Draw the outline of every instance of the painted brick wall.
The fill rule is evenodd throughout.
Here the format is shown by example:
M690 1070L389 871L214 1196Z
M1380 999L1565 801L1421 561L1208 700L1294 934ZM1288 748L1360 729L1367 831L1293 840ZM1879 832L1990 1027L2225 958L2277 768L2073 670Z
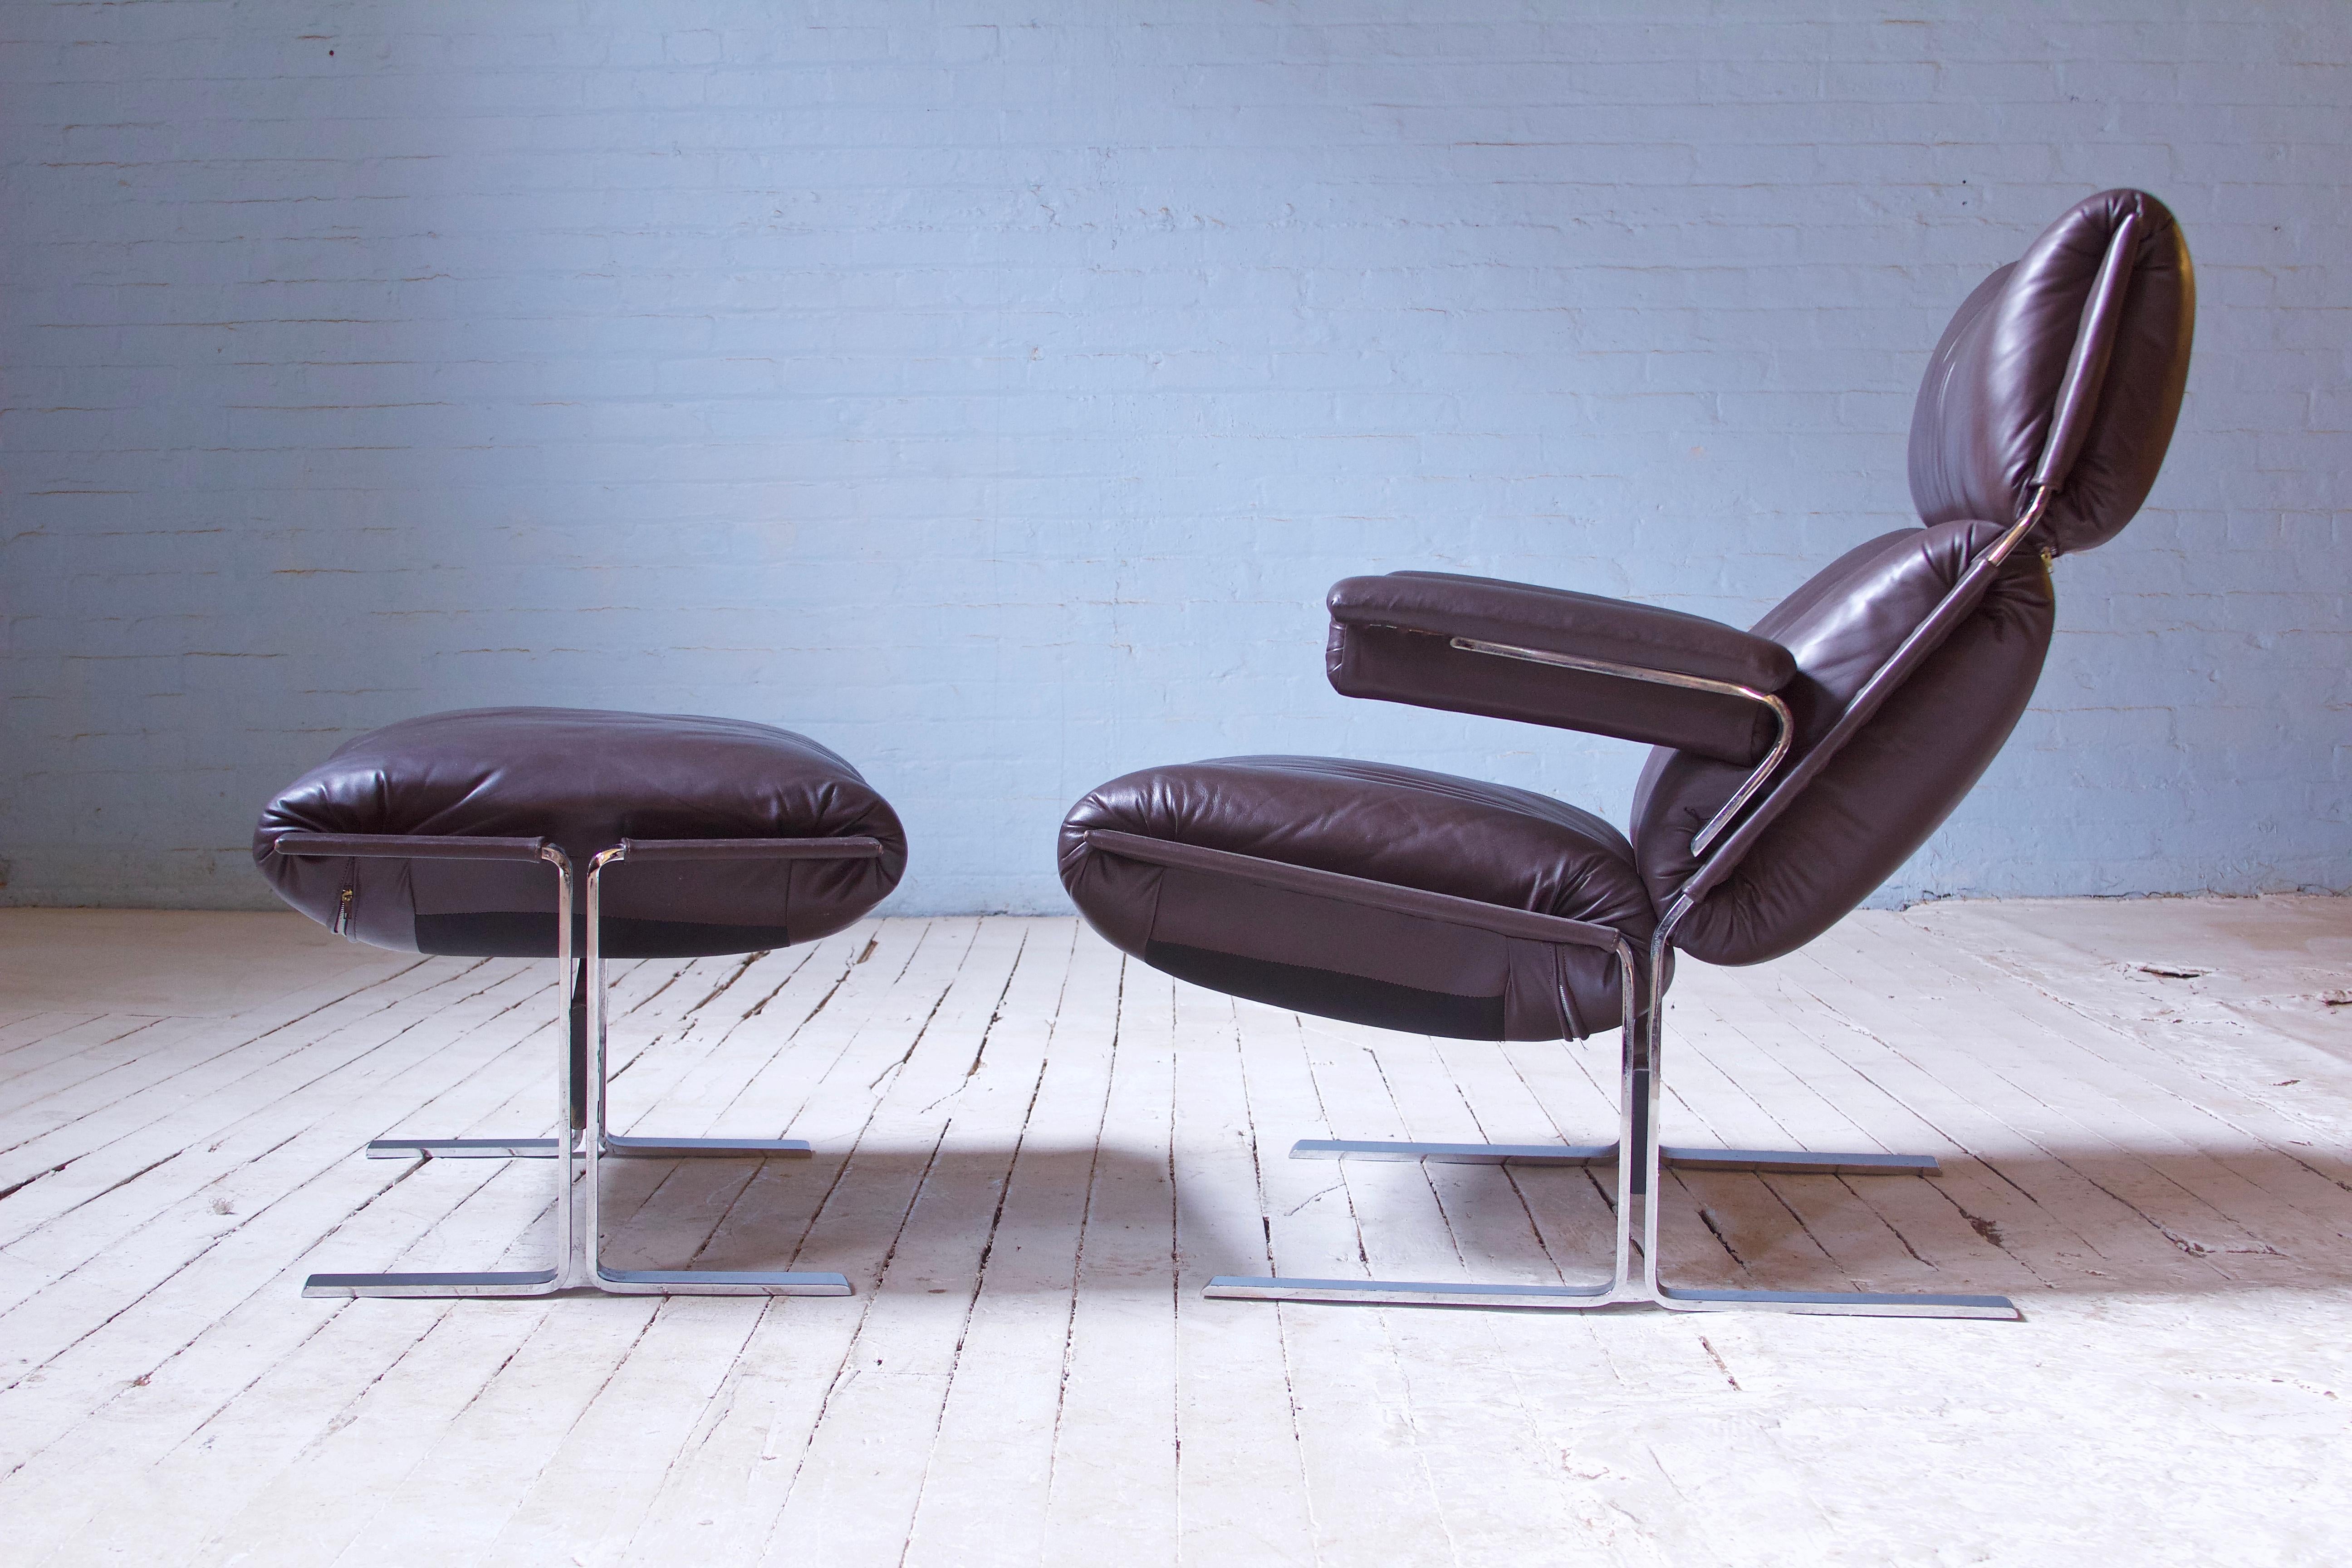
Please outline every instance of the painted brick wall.
M2128 535L2061 568L2062 633L2033 710L1980 790L1883 896L2329 888L2347 879L2347 185L2352 12L2341 0L1852 3L1118 3L1006 8L667 0L19 4L0 9L0 279L7 736L0 837L8 902L263 906L244 847L258 804L346 736L419 710L514 701L705 711L780 721L845 751L903 808L917 850L898 910L1058 910L1049 837L1066 802L1103 778L1152 762L1272 749L1349 752L1515 781L1622 816L1640 753L1618 743L1338 699L1321 680L1322 590L1351 572L1438 566L1644 598L1744 623L1846 545L1909 520L1902 437L1925 353L1967 288L2082 195L2131 183L2175 205L2201 265L2200 347L2170 468Z

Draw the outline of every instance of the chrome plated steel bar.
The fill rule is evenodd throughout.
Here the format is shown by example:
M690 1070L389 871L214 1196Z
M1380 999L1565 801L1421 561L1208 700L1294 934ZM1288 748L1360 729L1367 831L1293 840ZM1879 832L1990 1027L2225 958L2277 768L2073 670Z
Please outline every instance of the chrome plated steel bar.
M507 1297L547 1295L569 1285L575 1251L572 1158L562 1158L554 1207L553 1264L546 1268L520 1271L313 1274L306 1280L302 1293L309 1298L405 1297ZM556 1037L559 1069L556 1076L558 1129L566 1130L560 1139L542 1140L552 1153L560 1147L568 1152L572 1079L570 1020L578 977L572 952L572 868L567 855L557 846L538 842L537 857L557 871L557 963L560 975Z
M1990 1295L1687 1289L1668 1289L1659 1291L1655 1304L1676 1311L1772 1311L1802 1315L1903 1317L2018 1321L2023 1316L2010 1298Z
M629 1137L605 1131L599 1141L604 1158L809 1158L814 1152L807 1141L782 1139L769 1140L720 1138L678 1139Z
M1377 1141L1303 1140L1293 1144L1290 1158L1405 1162L1421 1161L1438 1163L1496 1165L1507 1164L1588 1166L1614 1161L1618 1145L1526 1145L1409 1142Z
M1290 1158L1405 1162L1482 1165L1589 1166L1614 1162L1619 1145L1487 1144L1336 1140L1301 1140L1290 1151ZM1889 1153L1741 1150L1661 1146L1661 1163L1668 1168L1794 1173L1936 1175L1941 1172L1936 1156Z
M814 1152L810 1144L801 1140L714 1139L677 1140L629 1137L607 1132L600 1142L605 1158L690 1158L715 1157L807 1158ZM412 1139L393 1138L370 1141L365 1154L372 1159L416 1158L465 1159L555 1158L559 1145L556 1139Z
M1854 1175L1899 1174L1931 1176L1942 1173L1936 1156L1867 1152L1821 1152L1802 1151L1759 1151L1663 1146L1660 1152L1662 1163L1670 1168L1719 1171L1745 1171L1769 1173L1828 1173Z
M1203 1290L1205 1298L1286 1301L1579 1310L1619 1303L1612 1281L1589 1286L1570 1285L1472 1284L1413 1281L1339 1280L1300 1278L1215 1277Z
M373 1140L366 1145L365 1156L372 1159L416 1158L462 1159L556 1158L560 1144L555 1138L488 1139L392 1139Z
M582 1233L582 1283L610 1294L788 1295L845 1296L853 1293L848 1280L839 1273L705 1269L614 1269L602 1263L600 1163L611 1137L607 1126L608 1106L607 1032L609 999L604 971L602 912L603 876L609 866L627 859L626 844L602 852L592 861L586 881L588 1020L588 1105L584 1182L584 1219ZM655 1148L690 1149L698 1155L754 1154L777 1152L806 1155L805 1142L784 1152L760 1148L762 1140L640 1140L635 1152L642 1154Z
M1662 669L1455 636L1449 643L1455 650L1508 658L1577 671L1735 697L1766 707L1776 721L1776 737L1763 758L1692 840L1691 854L1699 855L1722 833L1785 760L1793 742L1793 719L1786 702L1777 695L1741 685Z
M1665 1169L1741 1170L1769 1173L1937 1174L1934 1156L1854 1152L1753 1151L1662 1145L1659 1135L1662 1092L1664 988L1673 971L1672 928L1684 910L1676 908L1654 933L1645 966L1636 962L1631 943L1618 941L1622 995L1620 1132L1614 1145L1500 1145L1382 1141L1304 1140L1292 1146L1293 1158L1511 1165L1617 1165L1613 1256L1610 1279L1596 1284L1432 1281L1224 1276L1212 1278L1202 1294L1213 1299L1501 1310L1585 1310L1621 1307L1694 1312L1764 1311L1805 1315L1958 1318L2014 1320L2023 1316L2011 1300L1996 1295L1675 1289L1659 1279L1659 1194Z
M424 1298L525 1296L583 1289L619 1294L848 1295L850 1283L837 1273L706 1269L636 1270L605 1268L599 1263L601 1215L600 1161L604 1158L808 1158L813 1151L804 1140L724 1138L684 1139L622 1136L609 1131L605 1034L608 1013L602 937L602 873L606 865L627 858L626 846L605 851L592 861L585 881L586 963L573 963L573 870L562 849L542 840L287 835L280 852L369 858L539 859L553 866L558 873L559 1068L556 1077L559 1137L423 1139L386 1138L370 1142L367 1157L381 1159L551 1159L562 1164L554 1207L556 1262L548 1268L518 1271L316 1274L305 1281L304 1295L323 1298L366 1296ZM744 854L713 853L710 841L659 845L649 858L662 859L865 858L879 852L876 840L816 840L781 854L756 840ZM570 1130L575 1089L571 1016L584 982L587 1037L583 1071L584 1130ZM722 852L742 847L725 840Z

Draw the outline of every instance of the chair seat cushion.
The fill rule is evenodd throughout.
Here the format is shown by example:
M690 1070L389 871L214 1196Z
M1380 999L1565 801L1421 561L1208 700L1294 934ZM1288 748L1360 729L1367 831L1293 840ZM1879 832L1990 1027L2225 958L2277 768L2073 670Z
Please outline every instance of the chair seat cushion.
M333 924L350 889L348 934L391 950L481 956L545 956L555 952L555 873L545 864L297 857L274 853L281 833L544 837L560 846L575 865L577 916L590 859L624 839L874 837L882 855L856 859L615 863L603 878L605 951L616 957L688 956L756 951L823 937L857 920L892 889L905 868L905 836L892 809L842 757L798 734L741 720L541 708L453 711L404 721L358 737L279 794L263 811L254 842L256 862L283 899L323 923Z
M1101 785L1074 806L1061 834L1062 880L1087 921L1118 947L1164 972L1230 994L1312 1014L1434 1035L1497 1040L1577 1037L1618 1025L1620 1002L1617 960L1610 950L1531 939L1197 868L1148 864L1095 840L1097 830L1164 840L1612 928L1643 943L1654 917L1625 839L1603 820L1544 795L1403 767L1323 758L1272 756L1225 759L1145 770Z

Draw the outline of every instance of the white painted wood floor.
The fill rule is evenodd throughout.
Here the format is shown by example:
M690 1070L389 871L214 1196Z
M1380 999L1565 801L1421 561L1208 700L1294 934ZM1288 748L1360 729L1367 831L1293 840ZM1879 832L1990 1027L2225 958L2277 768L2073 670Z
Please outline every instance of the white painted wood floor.
M1608 1137L1615 1037L1570 1047L1444 1043L1317 1022L1170 983L1065 920L893 920L759 958L619 966L616 1104L624 1131L808 1137L816 1159L608 1166L612 1233L623 1263L840 1269L850 1300L304 1300L308 1270L524 1267L543 1240L550 1164L368 1162L368 1137L541 1132L552 1090L551 964L404 957L342 945L293 915L0 911L0 1559L9 1563L1027 1564L2337 1564L2352 1559L2352 900L2275 899L1938 905L1853 917L1801 955L1751 972L1685 967L1670 1017L1670 1139L1936 1152L1943 1179L1684 1174L1664 1197L1668 1274L1687 1283L2012 1292L2024 1323L1471 1312L1204 1301L1213 1272L1551 1280L1601 1273L1608 1205L1583 1172L1289 1162L1291 1140L1328 1135L1517 1142Z

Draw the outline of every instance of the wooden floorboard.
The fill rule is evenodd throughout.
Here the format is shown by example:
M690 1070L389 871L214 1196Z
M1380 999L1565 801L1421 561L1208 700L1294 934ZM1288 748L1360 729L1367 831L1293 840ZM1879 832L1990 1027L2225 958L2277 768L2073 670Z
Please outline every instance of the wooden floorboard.
M1561 1282L1605 1271L1614 1198L1608 1171L1290 1160L1297 1138L1604 1142L1612 1135L1617 1045L1444 1042L1307 1018L1171 982L1064 919L892 919L764 955L614 964L610 1042L615 1123L627 1132L808 1138L808 1160L608 1162L604 1248L623 1266L838 1269L851 1298L312 1302L299 1293L311 1269L525 1268L551 1247L551 1163L360 1159L372 1136L541 1135L556 1115L557 989L551 965L369 953L272 917L12 910L0 924L0 1510L8 1563L1148 1564L2341 1563L2352 1528L2337 1473L2352 1428L2352 908L2297 899L1966 903L1856 915L1790 959L1744 972L1685 964L1668 1009L1665 1133L1673 1143L1934 1152L1939 1179L1677 1171L1659 1196L1662 1268L1687 1285L2009 1292L2022 1323L1434 1311L1204 1300L1214 1273Z

